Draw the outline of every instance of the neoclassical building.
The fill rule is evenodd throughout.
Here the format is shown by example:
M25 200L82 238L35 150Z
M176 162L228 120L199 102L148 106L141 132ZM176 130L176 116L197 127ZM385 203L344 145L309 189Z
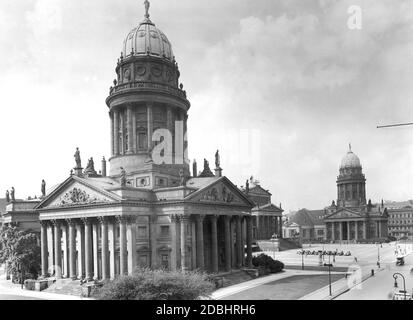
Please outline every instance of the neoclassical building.
M254 180L251 176L250 181L246 180L246 186L242 189L245 194L255 205L252 210L253 222L252 229L253 227L253 240L268 240L275 234L278 238L282 238L282 215L283 211L281 205L277 206L271 202L272 194L261 186L258 180Z
M387 209L382 205L373 205L370 200L366 202L365 176L358 156L351 151L351 144L347 153L342 159L337 180L337 204L334 200L330 207L326 208L328 212L324 217L327 233L327 239L331 241L340 240L378 240L387 238L388 234L388 229L387 225L388 217Z
M83 169L79 149L75 154L76 166L70 176L42 200L36 208L41 224L42 275L53 274L57 277L106 279L133 272L135 267L163 267L170 270L180 269L184 270L201 269L211 272L227 271L251 266L252 252L252 227L251 210L256 204L223 175L218 156L216 154L214 174L205 159L202 173L198 176L195 162L191 174L187 157L187 123L190 104L179 80L180 74L170 43L165 35L149 18L149 3L145 0L146 12L144 20L129 32L122 44L122 51L115 70L117 76L106 100L111 125L110 140L111 145L110 170L106 169L106 160L102 158L100 173L96 172L93 159L89 159L87 166Z

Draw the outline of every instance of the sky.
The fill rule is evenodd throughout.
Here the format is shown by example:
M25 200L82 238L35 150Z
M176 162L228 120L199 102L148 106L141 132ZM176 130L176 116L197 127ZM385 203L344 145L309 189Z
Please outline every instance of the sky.
M367 197L373 201L413 199L413 126L383 129L376 129L377 125L407 122L413 122L413 1L371 0L213 0L205 1L183 0L151 0L150 19L168 36L181 72L181 80L191 103L188 124L189 157L202 165L204 157L213 165L215 150L220 149L222 172L240 187L251 175L272 193L272 203L281 204L286 212L302 208L319 209L329 205L336 197L336 180L340 163L351 142L353 152L359 156L366 176ZM39 195L42 178L50 187L65 180L74 166L74 151L79 146L83 161L93 156L97 168L102 157L110 158L110 124L105 100L115 75L115 67L125 35L143 20L144 8L143 1L127 0L0 0L0 77L1 117L0 136L3 154L0 158L0 194L14 186L17 198ZM351 6L360 8L356 21Z

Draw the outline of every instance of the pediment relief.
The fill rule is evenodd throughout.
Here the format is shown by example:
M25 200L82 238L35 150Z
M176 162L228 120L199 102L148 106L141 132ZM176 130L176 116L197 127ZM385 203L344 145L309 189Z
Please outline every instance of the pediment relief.
M223 184L218 184L204 191L199 195L197 196L195 200L201 202L227 203L229 204L236 203L243 203L243 201L227 186Z
M332 214L326 217L325 219L335 219L352 218L361 218L361 215L346 210L342 210Z
M78 183L75 183L56 195L47 207L67 207L80 205L100 203L105 203L113 201L113 200L96 191L86 187Z

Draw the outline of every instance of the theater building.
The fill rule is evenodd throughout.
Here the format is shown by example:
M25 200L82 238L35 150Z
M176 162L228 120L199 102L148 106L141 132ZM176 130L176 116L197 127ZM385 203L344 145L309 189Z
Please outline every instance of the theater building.
M106 100L111 128L110 136L111 152L108 171L106 160L102 158L100 173L95 170L93 159L89 159L86 168L82 168L80 150L75 153L76 165L71 175L41 201L36 208L41 224L41 262L43 275L53 274L58 278L62 277L94 279L109 279L121 274L132 273L136 266L184 270L203 269L213 273L251 266L252 220L251 210L256 204L223 175L218 158L215 162L214 174L210 169L209 162L205 160L202 173L198 176L195 164L191 175L187 154L187 123L190 104L179 80L180 74L170 43L164 33L150 20L147 6L144 20L127 34L122 44L122 52L116 66L116 77Z

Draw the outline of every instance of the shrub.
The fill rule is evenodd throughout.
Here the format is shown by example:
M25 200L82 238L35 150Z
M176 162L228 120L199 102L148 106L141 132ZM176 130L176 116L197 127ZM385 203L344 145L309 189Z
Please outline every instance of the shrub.
M260 254L259 256L253 257L252 262L255 267L263 267L270 270L271 273L275 273L280 272L282 271L284 267L283 263L277 260L275 260L269 256L265 254Z
M206 274L198 272L187 272L158 270L142 269L137 269L135 273L131 276L121 276L114 280L106 282L101 288L97 290L94 296L101 300L191 300L200 298L202 296L209 296L215 288L214 284L208 278Z

